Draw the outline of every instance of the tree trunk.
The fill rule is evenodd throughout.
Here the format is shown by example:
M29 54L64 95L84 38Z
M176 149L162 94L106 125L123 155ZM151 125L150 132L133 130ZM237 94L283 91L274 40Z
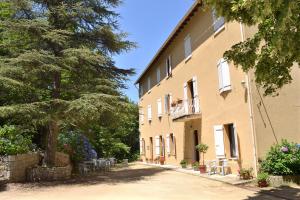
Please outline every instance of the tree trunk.
M57 121L53 120L52 119L49 123L49 128L47 138L47 142L45 156L45 164L49 167L54 167L56 163L55 162L56 158L57 142L58 135L59 131L59 129Z

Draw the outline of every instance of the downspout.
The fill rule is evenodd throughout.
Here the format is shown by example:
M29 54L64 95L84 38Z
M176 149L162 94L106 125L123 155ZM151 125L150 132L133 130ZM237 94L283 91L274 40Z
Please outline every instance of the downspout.
M251 87L250 83L249 72L247 72L246 75L247 89L247 93L249 101L248 102L248 106L249 110L250 118L251 134L252 138L254 158L254 172L256 176L258 172L257 165L258 161L257 156L257 149L256 140L254 124L254 119L252 104L253 100L252 99L252 95ZM240 21L241 40L242 40L243 43L245 40L245 38L243 25Z

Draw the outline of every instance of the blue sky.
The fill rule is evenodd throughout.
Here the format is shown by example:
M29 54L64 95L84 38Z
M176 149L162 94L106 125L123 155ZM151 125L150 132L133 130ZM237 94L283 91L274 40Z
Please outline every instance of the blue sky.
M133 76L128 84L129 89L125 91L125 92L130 99L137 102L138 100L138 92L134 84L137 78L150 61L180 20L185 14L194 2L194 0L124 0L123 4L116 10L121 16L120 21L120 29L125 32L129 33L128 39L137 43L138 48L131 50L130 52L115 56L116 66L124 68L136 68L137 75Z

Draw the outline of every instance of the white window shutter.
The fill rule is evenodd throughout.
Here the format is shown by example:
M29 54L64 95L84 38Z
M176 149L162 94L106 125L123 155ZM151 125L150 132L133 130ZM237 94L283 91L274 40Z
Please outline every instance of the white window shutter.
M169 95L165 95L164 102L165 113L166 115L169 111L169 108L168 110L169 107L168 108L169 103Z
M144 114L143 110L140 110L140 121L142 125L144 122Z
M170 55L168 58L168 70L170 76L172 73L172 60Z
M156 136L155 139L155 152L156 156L160 156L160 140L159 136Z
M190 56L192 52L191 45L191 37L188 35L184 40L185 55L185 59L186 58Z
M162 105L161 98L157 100L158 116L159 117L163 116L162 115Z
M214 126L214 130L215 146L216 154L217 158L223 158L225 157L224 140L223 126L221 125L216 125L218 126Z
M160 68L157 68L156 73L157 71L157 83L159 83L161 79L160 72Z
M184 86L184 101L183 99L184 106L184 110L187 115L188 112L189 103L188 100L188 91L187 84L185 81Z
M195 113L199 113L200 111L199 98L198 91L197 78L195 75L192 80L193 80L193 91L194 95L193 100L194 101Z
M236 155L235 155L238 160L239 158L239 147L238 136L236 128L236 125L234 125L234 131L235 141L235 145Z
M219 90L221 94L223 91L223 81L222 66L221 61L220 61L217 66L218 70L219 84Z
M148 116L148 121L151 121L152 119L152 110L151 105L148 105L148 114L147 112Z
M169 97L169 105L170 111L168 112L172 112L173 111L172 108L173 110L172 105L172 100L173 102L172 98L172 94L170 92Z
M166 137L166 150L168 155L170 155L171 151L170 146L170 138L169 133Z
M144 143L143 145L143 139L140 139L140 153L141 155L144 154L144 145L143 147Z
M227 61L223 59L221 59L222 73L222 79L223 91L226 91L231 90L231 86L230 75L229 66Z

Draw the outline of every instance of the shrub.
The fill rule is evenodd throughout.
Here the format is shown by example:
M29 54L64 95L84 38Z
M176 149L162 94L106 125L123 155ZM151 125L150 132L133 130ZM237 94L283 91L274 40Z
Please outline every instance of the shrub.
M11 125L5 125L2 127L0 127L0 155L12 155L28 153L33 147L32 141L32 137L30 134L22 133L22 131L15 126Z
M288 142L287 140L282 140L281 144L279 144L272 146L270 150L267 154L266 159L262 161L261 166L261 170L270 174L275 175L300 175L300 150L297 144Z
M192 163L192 167L195 168L199 168L199 162L196 161Z
M250 169L246 168L243 168L239 170L239 174L241 179L246 180L252 179L253 177L253 168L248 168Z
M187 162L186 160L182 160L180 163L180 165L183 167L181 168L186 168L188 163Z
M257 182L261 182L265 181L269 182L269 175L267 173L263 172L259 173L258 172L257 178Z

